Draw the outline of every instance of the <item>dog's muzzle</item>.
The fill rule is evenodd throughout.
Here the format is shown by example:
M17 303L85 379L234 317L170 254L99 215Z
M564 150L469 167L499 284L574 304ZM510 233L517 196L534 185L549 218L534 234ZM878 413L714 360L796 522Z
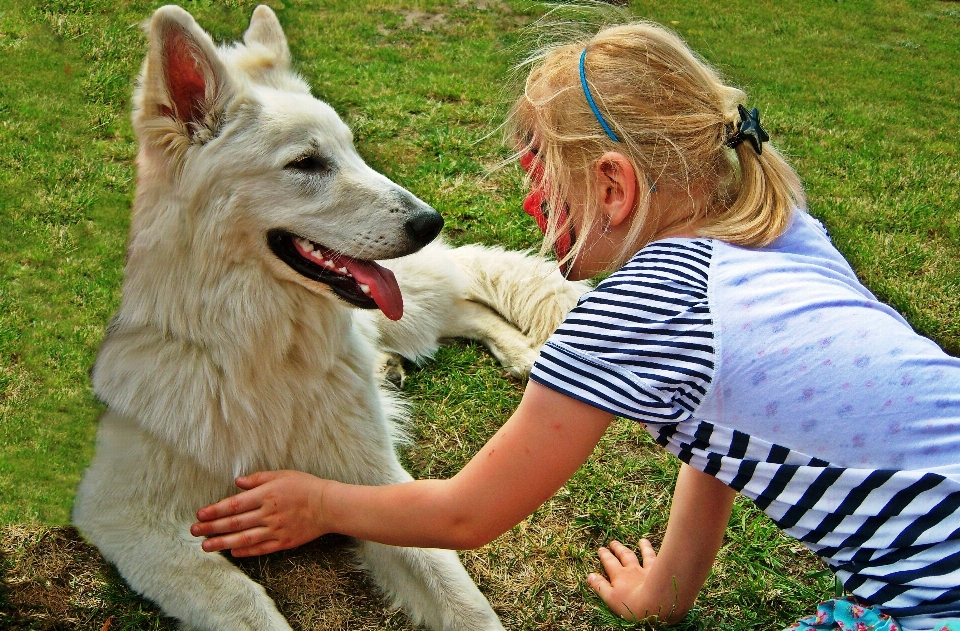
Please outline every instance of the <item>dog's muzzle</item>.
M373 261L356 259L334 251L320 244L281 229L270 230L267 236L268 246L275 255L297 273L311 280L329 285L336 295L354 306L366 309L379 308L390 320L400 320L403 312L402 296L393 272Z

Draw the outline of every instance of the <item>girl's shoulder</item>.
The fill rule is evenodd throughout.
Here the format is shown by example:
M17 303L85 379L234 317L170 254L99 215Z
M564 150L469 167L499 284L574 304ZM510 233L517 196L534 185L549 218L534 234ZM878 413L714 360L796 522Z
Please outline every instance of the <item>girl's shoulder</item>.
M781 282L780 274L802 272L806 281L815 282L820 279L845 282L852 289L872 299L872 294L861 284L851 266L833 244L828 232L821 222L804 210L796 209L786 230L769 245L757 248L750 248L728 244L718 240L714 242L716 253L716 281L742 284L744 278L757 277L767 274Z
M599 284L597 290L601 292L622 290L629 291L631 287L646 290L669 287L705 292L708 286L714 247L714 240L707 238L677 238L659 240L647 245L629 260L625 265Z
M842 280L859 293L872 298L872 294L862 286L850 265L834 246L825 227L815 218L802 209L796 209L788 227L776 240L764 247L754 248L738 246L713 238L670 237L647 244L620 269L599 285L597 289L638 282L705 288L730 283L737 285L743 284L745 278L761 278L768 274L776 282L781 282L779 276L787 269L804 269L807 282L820 277Z
M644 251L585 295L543 347L531 374L531 379L593 406L623 417L646 423L675 423L686 419L698 406L712 379L714 356L712 322L708 303L707 286L710 263L710 239L684 240L663 240L645 247Z

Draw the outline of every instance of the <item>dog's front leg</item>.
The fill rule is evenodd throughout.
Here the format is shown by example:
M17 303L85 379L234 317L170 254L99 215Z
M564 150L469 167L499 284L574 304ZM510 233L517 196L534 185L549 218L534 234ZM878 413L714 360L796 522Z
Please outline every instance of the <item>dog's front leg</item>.
M467 574L455 551L448 550L396 547L360 540L359 550L363 565L382 589L392 598L395 606L402 606L413 621L435 631L503 631L503 627L487 600Z
M203 552L197 540L191 541L183 534L190 526L185 522L160 529L154 524L126 534L137 542L116 548L100 540L96 542L105 557L113 563L132 589L155 602L165 614L181 621L181 628L199 631L293 631L262 586L253 581L221 555Z
M210 631L290 631L290 627L263 588L219 554L203 552L200 540L188 533L196 508L230 491L230 479L220 483L187 459L179 457L129 419L108 410L101 419L98 430L98 450L78 489L73 514L73 521L86 539L100 550L106 560L113 563L132 589L157 604L166 615L179 619L187 629Z
M503 631L503 627L489 603L466 572L455 551L449 550L415 548L392 546L366 541L358 541L358 550L362 565L367 569L381 589L393 600L394 606L402 606L415 624L421 624L434 631ZM379 485L405 482L412 479L390 452L382 469L373 467L359 483Z

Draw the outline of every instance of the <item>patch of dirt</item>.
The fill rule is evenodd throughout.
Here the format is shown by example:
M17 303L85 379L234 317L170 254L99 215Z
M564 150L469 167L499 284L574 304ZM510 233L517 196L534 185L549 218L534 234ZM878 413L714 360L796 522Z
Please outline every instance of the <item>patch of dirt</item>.
M491 9L500 10L505 10L506 7L502 0L458 0L456 6L460 8L473 8L479 10L487 10Z
M14 525L0 528L0 627L6 631L79 631L129 628L176 629L176 622L162 616L155 606L132 593L110 565L70 527L45 528ZM237 565L266 589L295 629L335 631L413 631L402 612L387 610L385 602L364 572L356 568L351 541L346 537L328 536L293 551L238 561Z
M5 629L57 630L101 628L108 617L107 613L100 614L104 604L100 596L110 569L95 550L89 547L72 528L36 528L14 525L4 527L0 533L0 565L4 576L0 587L0 625Z
M281 611L295 629L345 631L384 629L399 630L413 630L402 612L387 609L387 605L366 573L357 568L350 539L342 536L326 536L295 550L242 560L236 562L250 577L264 586Z
M410 11L402 11L401 14L404 18L403 28L410 29L415 27L425 32L429 32L442 27L448 23L445 15L441 13L427 13L415 10Z
M431 13L415 10L399 11L399 15L403 17L403 23L399 28L403 30L410 30L417 29L424 32L430 32L442 29L448 25L447 15L443 13ZM457 0L455 7L462 9L492 10L504 13L509 12L509 8L504 4L503 0ZM377 29L381 35L390 35L393 31L380 24Z
M416 29L425 32L431 32L442 28L448 24L445 13L430 13L414 10L409 11L402 11L398 14L404 18L403 24L399 26L399 30L412 30ZM395 29L389 29L381 24L376 28L381 35L387 36L391 35Z

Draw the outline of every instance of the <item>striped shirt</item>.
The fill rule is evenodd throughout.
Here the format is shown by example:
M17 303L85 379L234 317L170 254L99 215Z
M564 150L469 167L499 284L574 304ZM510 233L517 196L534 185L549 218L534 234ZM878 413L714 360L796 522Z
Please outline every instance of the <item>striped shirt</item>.
M823 558L852 593L867 604L878 605L909 631L938 630L945 622L960 620L960 360L947 356L936 344L916 334L902 318L863 287L816 220L798 210L787 232L767 248L747 249L708 239L667 239L650 244L584 298L544 346L530 379L598 408L643 423L656 441L692 467L714 476L751 499L785 531Z

